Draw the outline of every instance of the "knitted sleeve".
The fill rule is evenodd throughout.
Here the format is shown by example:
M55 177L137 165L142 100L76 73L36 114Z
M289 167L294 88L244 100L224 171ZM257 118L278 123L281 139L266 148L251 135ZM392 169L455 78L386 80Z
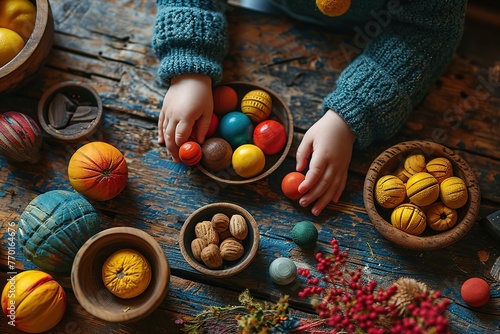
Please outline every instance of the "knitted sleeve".
M343 45L349 50L355 50L356 42L360 47L364 38L367 42L363 51L339 76L335 90L324 99L323 110L331 109L339 113L346 121L357 136L356 146L362 148L370 145L373 141L387 139L399 130L448 64L461 38L466 6L466 0L423 0L421 1L387 1L397 5L379 13L372 12L373 20L355 30L359 33L350 46Z
M153 31L152 43L154 51L160 62L158 77L161 82L168 85L173 77L183 74L201 74L210 76L215 84L222 79L222 62L229 48L227 32L227 23L225 15L226 1L220 0L156 0L157 11Z

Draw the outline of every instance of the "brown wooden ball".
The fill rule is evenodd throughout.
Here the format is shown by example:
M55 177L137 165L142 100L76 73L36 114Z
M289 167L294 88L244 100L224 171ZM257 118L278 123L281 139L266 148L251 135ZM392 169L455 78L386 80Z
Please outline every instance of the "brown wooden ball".
M231 145L225 140L221 138L217 137L213 137L206 140L201 146L202 150L202 154L201 163L207 170L214 171L221 171L227 168L231 161L233 151Z

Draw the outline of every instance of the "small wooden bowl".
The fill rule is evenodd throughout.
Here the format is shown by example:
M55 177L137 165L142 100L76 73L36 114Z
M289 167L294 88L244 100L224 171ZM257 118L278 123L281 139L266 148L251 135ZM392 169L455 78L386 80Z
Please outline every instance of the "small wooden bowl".
M47 0L36 0L34 2L37 11L34 29L32 34L21 51L11 61L0 68L0 93L10 93L19 86L31 80L37 73L44 63L52 47L53 42L54 28L53 18L49 1Z
M41 98L38 105L38 118L41 126L48 134L58 139L70 142L78 141L92 136L98 129L102 122L103 112L102 102L98 94L93 87L85 83L68 81L57 84L45 92ZM58 94L62 94L69 99L74 107L91 107L96 109L97 113L94 119L90 121L77 124L73 127L68 126L61 129L54 127L50 124L49 114L51 111L50 105Z
M224 170L219 172L213 172L206 169L200 162L197 166L204 174L217 181L226 184L249 184L265 178L275 171L279 167L286 157L292 144L294 127L293 124L293 117L291 111L281 98L276 93L269 89L255 84L243 82L228 82L221 85L232 87L236 92L238 96L238 106L245 94L253 90L264 90L272 97L272 108L271 113L268 119L276 120L284 126L287 137L285 146L279 153L272 155L266 155L266 161L264 169L259 175L249 178L244 178L240 176L233 170L231 166Z
M116 227L104 230L91 237L79 250L74 260L71 275L71 282L75 296L84 309L96 317L109 322L132 322L147 316L157 308L166 296L170 280L170 270L167 259L162 249L153 237L141 230L129 227ZM115 252L128 247L137 251L147 258L152 271L151 282L145 291L138 296L130 299L124 299L114 296L105 286L102 279L102 267L107 258Z
M180 233L180 239L179 244L181 252L184 258L193 268L202 273L216 278L220 278L232 276L238 274L250 265L258 250L260 235L258 228L257 223L253 217L248 211L241 207L231 203L219 202L204 206L196 210L187 218L182 227ZM244 253L242 257L235 261L224 261L223 266L219 269L212 269L206 266L203 262L196 260L191 249L191 242L196 238L195 233L195 227L197 223L204 221L210 221L216 213L223 213L230 217L235 214L241 215L245 218L248 228L248 235L243 241Z
M374 160L367 173L364 184L364 204L370 219L377 230L387 239L396 244L409 249L426 251L444 248L456 242L466 235L474 224L478 215L480 204L480 193L479 186L474 173L465 160L448 148L437 143L425 141L409 141L400 143L387 149ZM468 189L468 201L462 208L457 209L458 217L457 222L451 229L440 232L436 232L427 227L423 234L416 236L405 232L393 226L390 222L390 216L393 209L386 209L381 207L374 198L374 192L377 180L384 175L391 174L400 167L404 165L405 158L414 153L424 154L427 162L436 157L445 157L453 164L454 175L463 179Z

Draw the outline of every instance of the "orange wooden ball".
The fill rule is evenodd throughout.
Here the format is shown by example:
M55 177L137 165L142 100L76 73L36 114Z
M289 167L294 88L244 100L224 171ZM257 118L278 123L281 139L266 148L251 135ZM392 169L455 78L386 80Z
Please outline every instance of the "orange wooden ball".
M181 145L179 149L179 157L182 162L186 165L189 166L193 166L199 163L202 157L202 151L201 146L197 143L193 141L188 141Z
M231 111L235 111L237 107L238 103L238 97L236 91L232 87L221 85L223 86L218 86L214 88L213 92L214 108L214 113L221 115L225 114Z
M125 187L128 179L128 169L127 164L123 155L116 147L104 142L91 142L79 148L73 155L70 160L68 167L68 174L69 180L74 189L90 199L97 201L106 201L111 199L118 195Z
M281 188L286 197L290 199L295 200L299 199L303 195L298 190L299 185L304 181L305 175L299 172L294 172L289 173L282 179Z

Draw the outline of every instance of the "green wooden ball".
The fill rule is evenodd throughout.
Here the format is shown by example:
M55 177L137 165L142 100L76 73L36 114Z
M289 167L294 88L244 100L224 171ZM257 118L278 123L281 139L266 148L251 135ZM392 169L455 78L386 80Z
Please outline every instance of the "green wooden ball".
M100 231L100 223L94 207L81 194L62 190L52 190L37 196L29 203L21 215L19 220L17 234L19 243L25 257L43 270L58 272L67 272L71 270L74 258L82 245L92 236Z
M300 247L305 248L311 248L315 246L318 238L318 232L314 224L308 221L301 221L294 226L292 230L292 238L295 243Z

